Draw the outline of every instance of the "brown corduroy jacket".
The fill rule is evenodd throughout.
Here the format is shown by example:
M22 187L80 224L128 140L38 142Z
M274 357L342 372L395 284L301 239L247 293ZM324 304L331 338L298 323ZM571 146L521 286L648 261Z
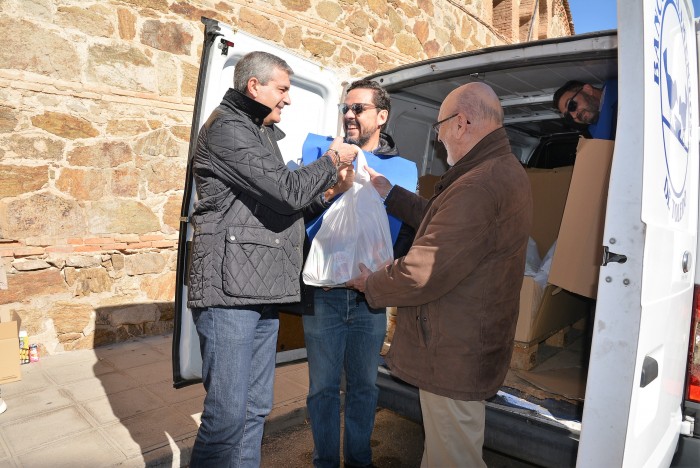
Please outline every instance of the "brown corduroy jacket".
M389 212L417 228L415 240L408 254L396 260L389 266L370 275L367 282L366 297L371 307L398 306L396 330L387 360L393 375L426 391L458 400L481 400L493 396L503 382L510 362L519 306L519 295L523 278L527 243L532 221L532 196L528 178L520 163L512 153L505 130L499 128L482 139L471 151L444 174L436 186L434 195L429 201L397 186L391 192L386 201Z

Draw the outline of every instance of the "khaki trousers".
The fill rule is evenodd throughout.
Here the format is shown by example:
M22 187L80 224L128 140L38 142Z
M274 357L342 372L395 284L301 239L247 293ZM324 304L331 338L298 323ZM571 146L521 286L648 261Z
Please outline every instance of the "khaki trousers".
M420 468L443 468L450 467L485 468L486 466L482 458L482 449L484 440L485 418L485 401L466 401L456 400L419 390L425 435L424 452Z

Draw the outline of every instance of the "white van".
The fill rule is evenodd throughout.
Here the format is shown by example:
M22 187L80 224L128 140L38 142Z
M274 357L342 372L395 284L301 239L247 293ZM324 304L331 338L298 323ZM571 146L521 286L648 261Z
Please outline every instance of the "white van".
M394 137L401 155L416 162L423 181L447 171L444 150L431 129L444 96L461 84L478 80L489 84L499 96L505 112L505 124L515 152L529 172L573 173L572 182L583 163L576 160L580 131L568 127L552 106L552 92L572 78L598 86L615 78L619 87L616 140L610 144L612 159L602 173L602 227L593 240L603 255L590 259L595 268L595 292L588 296L554 287L544 290L570 296L576 304L590 306L594 314L572 316L561 330L550 330L519 350L538 345L544 350L547 337L565 331L592 335L590 346L561 347L555 357L578 352L588 369L570 378L567 369L552 367L539 353L527 355L537 367L514 369L501 392L487 403L486 446L538 465L595 467L700 466L700 429L693 424L700 405L700 269L696 269L699 215L698 38L691 0L618 0L618 30L479 50L415 63L371 76L392 94L392 115L386 131ZM280 47L237 32L213 20L204 19L206 32L192 127L190 157L200 128L232 83L232 72L237 60L251 50L264 50L284 57L294 70L291 107L287 107L280 127L288 134L279 146L290 163L300 163L301 146L308 132L333 136L341 130L337 107L343 90L331 72ZM201 371L197 340L186 304L187 246L192 234L188 220L195 194L189 167L181 220L173 362L175 387L199 381ZM416 389L392 378L388 369L379 368L380 405L419 420L420 412ZM577 383L585 396L580 398L522 378L535 374L539 367L561 383ZM277 361L304 358L303 349L281 352ZM546 313L561 321L572 311L561 307ZM573 260L565 267L573 273L585 268ZM575 215L565 193L558 202ZM586 206L586 182L577 195Z

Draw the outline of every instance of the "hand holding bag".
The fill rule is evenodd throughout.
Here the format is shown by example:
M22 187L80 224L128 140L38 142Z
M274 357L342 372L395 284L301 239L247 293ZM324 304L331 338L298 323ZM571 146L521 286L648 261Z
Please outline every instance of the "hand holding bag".
M359 275L359 262L374 271L394 259L388 218L382 199L371 183L369 174L365 169L367 159L361 150L356 161L357 169L353 187L339 197L324 213L321 226L312 241L310 251L303 269L303 279L306 285L329 287L342 286L349 280Z

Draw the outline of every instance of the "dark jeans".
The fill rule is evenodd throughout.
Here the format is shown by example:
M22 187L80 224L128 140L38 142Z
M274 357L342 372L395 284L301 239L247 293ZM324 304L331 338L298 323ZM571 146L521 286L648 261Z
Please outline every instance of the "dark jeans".
M269 306L247 306L239 308L210 308L193 310L193 315L200 341L203 364L203 383L207 392L199 430L192 451L190 467L258 467L260 463L260 448L263 432L264 419L272 409L276 346L279 324L276 308Z
M364 298L353 290L339 288L326 291L320 288L315 291L314 302L314 315L304 315L303 321L309 371L309 393L307 402L315 448L313 462L315 467L338 467L340 463L340 391L341 375L344 371L346 375L344 453L345 463L355 466L371 465L372 459L370 440L373 429L378 393L376 382L381 349L386 330L386 309L373 309L378 313L372 313Z

